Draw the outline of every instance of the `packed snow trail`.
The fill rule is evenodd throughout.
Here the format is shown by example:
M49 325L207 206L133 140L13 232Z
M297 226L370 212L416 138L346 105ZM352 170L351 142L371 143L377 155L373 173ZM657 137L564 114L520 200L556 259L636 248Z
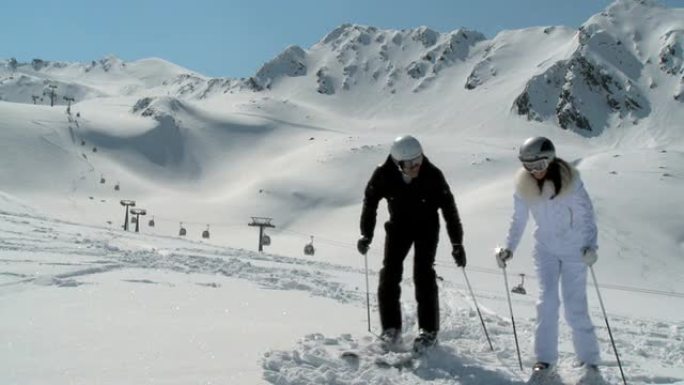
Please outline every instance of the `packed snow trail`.
M442 280L440 291L442 326L439 345L409 368L379 368L370 356L361 355L357 363L340 358L341 352L362 348L375 338L365 331L365 292L346 283L350 275L362 283L364 270L345 266L216 246L203 242L160 236L129 233L114 229L85 226L44 217L19 208L0 211L0 295L9 296L17 292L43 286L78 287L84 277L126 269L168 271L207 276L215 275L247 280L267 289L302 291L344 303L358 304L358 322L349 325L349 334L330 336L315 332L304 336L291 349L266 351L262 358L263 378L270 383L279 385L326 384L500 384L523 384L530 373L518 371L508 314L497 314L486 307L488 300L497 299L490 293L478 298L495 351L490 350L468 292L450 280ZM671 323L610 315L611 323L629 384L684 384L684 322ZM619 385L621 380L601 314L592 314L596 326L604 361L601 370L607 384ZM404 342L411 342L415 333L415 305L410 295L412 288L409 278L403 285ZM516 317L521 343L523 363L528 369L532 364L531 342L534 318ZM561 345L559 372L566 383L575 383L582 371L573 367L574 355L570 347ZM570 340L569 329L561 327L561 342Z

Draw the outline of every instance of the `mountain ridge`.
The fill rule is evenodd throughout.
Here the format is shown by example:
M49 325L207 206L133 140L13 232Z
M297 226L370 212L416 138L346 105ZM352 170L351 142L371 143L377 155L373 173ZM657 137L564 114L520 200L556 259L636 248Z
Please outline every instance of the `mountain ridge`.
M264 65L252 76L245 79L209 78L160 59L144 59L127 63L111 55L87 64L44 61L36 58L30 63L19 63L12 59L0 63L0 100L23 103L68 105L92 98L131 96L139 98L169 96L197 102L242 93L268 94L285 99L317 100L334 110L337 98L354 98L359 94L376 95L372 100L361 100L362 110L383 103L391 94L418 101L422 93L447 86L448 97L456 100L478 98L478 90L508 82L513 89L521 87L505 108L529 121L547 122L586 137L600 136L605 129L615 126L637 125L651 114L653 105L657 103L680 104L684 99L684 9L667 9L654 0L617 0L601 12L591 17L577 30L559 26L533 27L525 29L502 31L491 39L476 31L461 28L441 34L425 26L402 30L381 29L357 24L344 24L334 29L307 50L293 44ZM656 88L667 90L670 98L654 97Z

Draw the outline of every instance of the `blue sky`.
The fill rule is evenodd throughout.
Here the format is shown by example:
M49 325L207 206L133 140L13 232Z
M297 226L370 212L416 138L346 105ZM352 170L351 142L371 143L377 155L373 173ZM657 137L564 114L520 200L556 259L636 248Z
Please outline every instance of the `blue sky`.
M424 25L440 32L446 32L463 27L479 31L491 38L500 30L545 25L561 25L577 27L610 4L611 0L322 0L123 0L109 1L87 0L16 0L3 3L0 19L0 59L16 58L22 63L38 57L47 60L88 62L112 54L128 62L153 56L161 58L208 76L237 78L251 76L265 63L291 44L307 49L320 40L329 32L343 23L364 24L386 29L408 29ZM660 0L667 6L684 7L684 0Z

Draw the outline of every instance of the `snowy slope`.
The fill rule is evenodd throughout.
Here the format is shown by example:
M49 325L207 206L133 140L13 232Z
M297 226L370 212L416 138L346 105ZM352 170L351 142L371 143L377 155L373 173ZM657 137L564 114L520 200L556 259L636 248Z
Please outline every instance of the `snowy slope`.
M492 249L503 241L512 207L512 177L517 168L517 146L530 135L546 135L556 143L559 155L577 165L594 202L599 224L600 259L595 268L630 383L678 384L684 381L684 342L681 306L684 295L684 225L681 220L684 189L681 92L684 10L663 8L653 1L620 0L587 21L579 32L559 25L502 32L488 40L478 32L461 29L442 34L425 27L399 31L343 24L307 50L292 45L249 79L210 79L157 58L128 63L112 57L89 63L0 61L0 305L0 341L0 373L8 373L9 383L243 383L305 384L310 383L518 383L527 376L518 372L501 272L492 258ZM468 271L496 348L490 353L460 271L453 266L446 241L439 245L436 268L441 277L442 329L440 351L410 371L379 371L365 359L356 367L338 359L339 352L367 340L363 262L355 249L362 191L375 165L384 161L395 135L412 132L450 181L464 223ZM532 364L531 342L536 284L530 256L531 237L528 231L509 270L509 279L517 284L523 272L529 295L513 297L525 366ZM621 382L597 300L590 292L593 320L599 328L606 378L611 385ZM121 199L132 199L148 212L140 222L140 234L121 231L124 216ZM275 228L266 230L272 241L264 254L256 253L258 230L247 225L253 216L272 217ZM368 259L372 292L381 262L383 231L380 225ZM411 279L404 277L405 339L415 332ZM562 372L570 382L577 374L566 329L562 337ZM317 252L311 257L301 252L312 236ZM586 118L592 131L577 125ZM388 215L381 205L379 224ZM56 92L51 108L49 90ZM373 311L372 328L379 325Z
M527 374L519 371L508 312L502 310L505 300L499 287L477 288L476 293L494 349L490 351L468 291L454 269L438 268L449 275L439 284L443 320L439 347L409 369L377 368L370 353L363 353L359 362L341 359L339 354L350 349L365 352L373 337L366 333L364 275L362 268L281 255L236 249L178 237L127 233L113 227L94 227L52 219L27 209L25 204L3 194L0 198L0 247L3 267L0 276L0 305L3 309L1 363L4 384L138 383L343 384L523 384ZM630 384L681 384L684 359L682 314L669 310L669 317L634 309L629 316L610 312L610 321ZM524 366L532 365L531 342L535 288L527 283L531 296L513 296ZM592 300L592 315L598 327L606 383L617 384L621 382L600 311ZM561 373L569 384L581 375L581 369L574 368L568 329L561 328ZM415 304L407 299L403 302L406 326L405 339L410 342L415 326ZM629 304L663 299L673 307L683 296L666 298L649 293L629 293ZM373 299L372 327L377 330L376 305ZM376 284L377 271L371 270L371 286ZM403 289L412 290L409 279ZM615 308L615 297L607 302ZM603 293L615 294L609 287Z

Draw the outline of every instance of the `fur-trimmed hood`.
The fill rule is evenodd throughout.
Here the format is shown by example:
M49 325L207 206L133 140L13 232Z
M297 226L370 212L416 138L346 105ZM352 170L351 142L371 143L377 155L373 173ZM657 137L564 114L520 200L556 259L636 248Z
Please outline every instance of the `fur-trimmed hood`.
M515 179L515 189L517 194L522 198L529 202L542 199L555 199L564 196L575 189L580 181L579 171L573 166L559 157L554 160L558 166L560 177L561 186L559 191L556 195L553 182L548 178L544 180L543 188L540 190L538 182L529 172L522 168L517 172Z

